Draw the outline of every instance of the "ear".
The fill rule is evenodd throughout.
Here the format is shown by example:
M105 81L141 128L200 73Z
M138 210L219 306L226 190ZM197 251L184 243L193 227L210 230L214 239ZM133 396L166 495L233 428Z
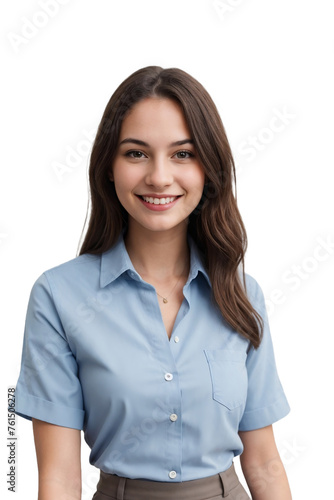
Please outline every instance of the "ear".
M111 171L108 173L108 177L111 182L115 181L114 180L112 172Z

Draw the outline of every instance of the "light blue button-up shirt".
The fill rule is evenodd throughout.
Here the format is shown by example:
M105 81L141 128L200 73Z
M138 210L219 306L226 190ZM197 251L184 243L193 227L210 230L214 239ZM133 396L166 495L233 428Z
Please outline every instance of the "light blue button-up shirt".
M21 370L16 390L16 413L28 419L35 418L66 427L83 429L86 441L91 448L90 463L106 472L132 478L177 482L203 478L226 470L243 449L237 430L252 430L272 424L289 413L289 406L278 376L262 291L256 281L247 274L247 291L250 300L265 322L263 341L258 350L228 325L212 302L210 281L195 243L189 238L191 260L189 277L183 289L184 299L177 316L171 338L167 336L154 287L143 280L133 267L122 237L111 249L100 255L85 254L43 273L33 285L27 312Z

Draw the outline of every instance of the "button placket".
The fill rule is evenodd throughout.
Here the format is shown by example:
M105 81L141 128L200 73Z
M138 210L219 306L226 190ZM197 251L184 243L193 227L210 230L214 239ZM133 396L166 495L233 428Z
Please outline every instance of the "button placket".
M168 430L168 442L170 462L166 467L181 467L181 455L182 451L181 438L181 422L179 416L175 413L170 413L168 417L170 424ZM175 411L179 406L181 402L179 398L180 394L180 390L178 380L178 373L173 374L167 371L164 375L164 379L169 382L172 382L169 385L170 389L174 395L178 394L178 398L173 398L169 403L174 410ZM173 469L168 472L169 478L173 480L177 477L177 472Z
M181 480L182 476L181 470L182 456L182 434L181 423L182 419L181 410L181 394L178 371L175 357L173 351L179 351L179 344L174 343L174 336L169 339L164 327L158 301L155 300L156 294L151 284L146 287L142 286L140 291L142 304L145 311L151 319L148 326L148 338L150 342L150 349L156 365L160 372L160 380L163 385L165 381L164 389L157 398L157 420L162 422L165 430L164 435L164 452L166 459L164 464L166 481ZM170 339L174 348L175 349L171 349Z

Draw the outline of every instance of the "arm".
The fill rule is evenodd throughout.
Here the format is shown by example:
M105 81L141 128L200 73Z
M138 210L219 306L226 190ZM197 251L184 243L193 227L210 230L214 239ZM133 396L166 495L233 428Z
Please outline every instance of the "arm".
M273 432L272 425L255 430L247 431L239 431L239 435L243 443L244 450L240 457L241 467L253 499L254 500L291 500L292 498L285 470L277 449Z
M81 461L80 457L81 443L81 436L79 430L58 426L39 420L33 419L33 427L37 459L39 475L39 489L38 500L81 500Z

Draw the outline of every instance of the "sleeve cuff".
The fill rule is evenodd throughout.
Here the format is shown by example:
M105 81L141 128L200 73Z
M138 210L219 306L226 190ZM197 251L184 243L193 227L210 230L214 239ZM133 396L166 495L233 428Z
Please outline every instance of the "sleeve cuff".
M271 405L266 407L255 410L245 411L239 426L239 431L255 430L270 425L284 417L290 412L290 407L286 398L283 394L281 398Z
M20 416L29 420L34 418L56 425L82 430L83 428L85 411L84 410L56 405L53 403L25 393L20 392L16 394L15 409L15 413Z

